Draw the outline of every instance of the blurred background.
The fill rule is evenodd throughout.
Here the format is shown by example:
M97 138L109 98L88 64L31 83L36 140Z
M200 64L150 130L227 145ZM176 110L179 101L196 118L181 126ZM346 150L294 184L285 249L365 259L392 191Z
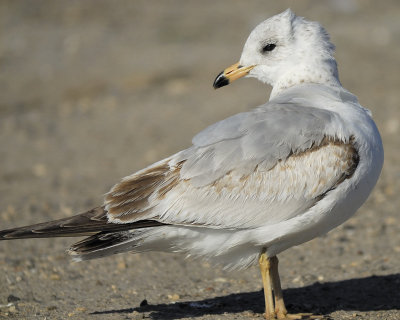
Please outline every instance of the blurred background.
M219 90L211 88L215 75L237 61L249 32L261 21L290 7L299 15L318 21L327 29L337 50L336 56L343 86L358 96L362 105L371 109L384 141L385 163L380 181L368 201L350 221L325 237L285 252L281 259L282 281L293 310L331 313L337 320L352 317L359 319L399 319L400 310L398 287L400 283L400 241L399 206L400 150L399 140L400 126L399 107L400 7L398 1L347 0L283 1L117 1L14 1L0 0L0 227L5 228L68 216L101 204L103 194L122 177L190 145L192 136L209 125L230 115L256 107L268 100L270 89L253 79L242 80ZM162 254L126 255L77 264L72 263L64 253L71 239L0 242L0 318L55 318L132 319L146 317L162 319L223 319L261 317L263 301L257 267L243 272L227 272L199 261L183 260L184 256ZM151 306L136 309L145 298ZM202 308L188 302L197 300L204 304Z

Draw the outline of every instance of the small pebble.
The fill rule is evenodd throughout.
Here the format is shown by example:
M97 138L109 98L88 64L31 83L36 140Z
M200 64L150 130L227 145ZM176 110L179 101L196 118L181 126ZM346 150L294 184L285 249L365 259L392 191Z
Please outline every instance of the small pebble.
M51 280L60 280L60 275L56 274L51 274L50 277Z
M140 307L143 307L148 305L148 301L145 299L140 303Z
M74 310L77 312L85 312L87 309L84 307L78 307Z
M173 301L176 301L180 299L180 296L177 294L171 294L173 295L168 295L168 298Z
M17 306L13 305L9 307L8 311L12 313L16 312L16 307Z
M18 297L11 294L7 297L7 302L11 303L12 302L20 301L21 299Z

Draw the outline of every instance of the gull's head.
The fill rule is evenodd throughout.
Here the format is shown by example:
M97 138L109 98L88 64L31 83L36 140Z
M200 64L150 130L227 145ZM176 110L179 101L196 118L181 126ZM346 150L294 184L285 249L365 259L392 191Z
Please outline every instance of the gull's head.
M266 20L257 26L250 34L245 44L239 62L226 69L217 76L214 83L214 88L220 88L243 76L254 77L263 82L273 86L273 94L286 88L303 83L319 83L336 86L340 85L338 78L336 62L333 56L334 48L327 33L319 23L306 20L297 16L289 9Z

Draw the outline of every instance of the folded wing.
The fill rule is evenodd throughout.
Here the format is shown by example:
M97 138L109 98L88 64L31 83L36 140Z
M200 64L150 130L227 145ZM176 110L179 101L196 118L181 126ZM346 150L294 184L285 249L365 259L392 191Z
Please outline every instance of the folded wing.
M105 203L110 221L117 223L131 223L145 218L168 224L230 229L247 228L255 228L263 224L272 224L289 219L303 212L313 205L345 179L351 177L358 164L358 153L350 132L346 134L345 127L334 113L325 110L287 103L283 104L270 104L246 113L241 113L209 127L194 138L192 147L126 178L108 193ZM329 129L334 121L336 127L342 128L340 137L329 135Z

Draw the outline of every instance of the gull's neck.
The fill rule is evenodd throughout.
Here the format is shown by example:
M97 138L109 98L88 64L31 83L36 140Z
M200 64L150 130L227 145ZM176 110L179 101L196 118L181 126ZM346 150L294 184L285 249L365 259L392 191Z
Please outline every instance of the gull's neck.
M319 63L314 62L310 64L303 63L290 68L279 77L273 84L273 88L271 92L270 99L272 99L286 89L298 85L310 83L311 84L320 84L335 88L342 87L338 77L337 65L335 60L330 60L328 61L323 61Z

